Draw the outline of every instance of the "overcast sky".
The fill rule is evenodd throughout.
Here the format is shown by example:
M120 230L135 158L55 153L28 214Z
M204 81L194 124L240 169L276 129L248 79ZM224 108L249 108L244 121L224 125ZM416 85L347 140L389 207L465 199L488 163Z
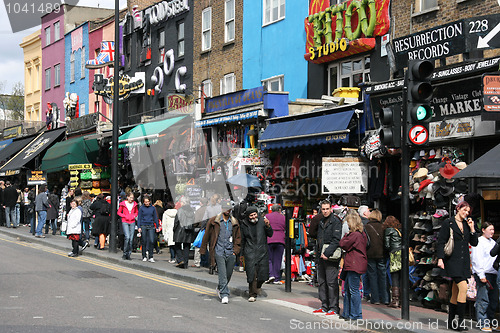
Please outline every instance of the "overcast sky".
M11 94L13 85L17 82L22 82L24 87L24 68L23 51L19 45L24 37L41 28L39 27L15 33L12 32L4 5L0 5L0 22L4 22L0 26L0 39L2 42L2 49L0 53L0 89L0 94ZM110 8L114 8L115 0L79 0L78 5L91 7ZM124 8L127 2L126 0L120 0L120 7Z

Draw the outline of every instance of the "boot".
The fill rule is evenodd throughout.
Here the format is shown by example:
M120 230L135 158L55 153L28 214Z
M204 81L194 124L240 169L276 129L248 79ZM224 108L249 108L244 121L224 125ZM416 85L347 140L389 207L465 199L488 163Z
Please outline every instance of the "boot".
M468 331L465 320L464 319L466 307L466 303L463 303L457 302L457 309L458 321L458 325L456 329L458 331Z
M391 288L392 292L392 300L390 304L388 306L393 308L397 308L399 307L399 303L400 291L399 287L393 287Z
M453 330L453 329L457 327L457 323L455 320L455 318L457 310L457 305L455 304L450 303L449 305L448 314L447 329Z

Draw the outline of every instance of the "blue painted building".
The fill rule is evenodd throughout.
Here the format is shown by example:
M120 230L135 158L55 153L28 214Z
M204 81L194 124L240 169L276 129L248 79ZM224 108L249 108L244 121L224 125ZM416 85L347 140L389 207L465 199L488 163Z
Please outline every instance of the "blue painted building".
M79 116L89 114L89 70L85 68L86 61L89 59L89 35L88 22L86 22L65 34L65 65L65 94L68 92L77 94L79 99Z
M304 19L308 16L309 6L308 1L290 1L282 0L278 1L264 0L244 0L243 17L243 89L250 89L264 84L269 91L289 91L289 98L292 102L298 98L307 98L307 78L308 64L304 58L306 34L304 27Z

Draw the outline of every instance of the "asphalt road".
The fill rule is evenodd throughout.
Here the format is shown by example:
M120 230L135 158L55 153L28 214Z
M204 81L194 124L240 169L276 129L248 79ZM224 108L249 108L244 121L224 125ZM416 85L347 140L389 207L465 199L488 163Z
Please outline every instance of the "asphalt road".
M221 304L214 290L176 280L123 267L83 256L68 258L66 252L35 244L0 236L0 333L15 332L182 332L277 332L304 331L341 331L352 330L329 320L272 303L268 300L261 298L250 304L245 297L231 297L228 305Z

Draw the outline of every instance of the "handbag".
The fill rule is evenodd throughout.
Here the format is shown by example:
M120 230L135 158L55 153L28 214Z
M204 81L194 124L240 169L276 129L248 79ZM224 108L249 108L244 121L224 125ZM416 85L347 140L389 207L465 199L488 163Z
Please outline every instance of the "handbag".
M80 174L80 179L83 180L91 180L92 176L92 175L91 171L85 171Z
M336 262L340 260L342 255L342 249L339 247L337 247L337 248L331 256L329 257L328 258L329 261L334 261ZM324 252L328 247L331 244L324 244L322 248L322 249L321 253L324 254Z
M101 187L100 186L100 182L99 180L96 180L92 181L92 187L97 188Z
M80 182L80 186L83 190L84 189L92 188L92 181L88 180L89 181L82 181Z
M409 253L408 258L409 264L410 266L414 266L416 262L413 254L413 249L411 248L409 248ZM396 230L401 238L402 238L402 235L398 228Z
M451 227L450 228L450 235L448 240L444 246L444 254L447 256L451 256L452 252L453 254L454 244L453 231Z
M104 169L101 173L101 179L107 179L111 178L111 176L110 172L108 168Z
M205 233L205 229L199 232L196 238L193 243L193 246L197 248L201 248L202 240L204 236Z
M354 207L358 207L361 205L361 201L360 197L353 195L342 195L339 200L338 204L342 206Z
M107 188L111 185L110 184L109 180L105 179L106 180L101 180L100 183L100 187L103 188Z

